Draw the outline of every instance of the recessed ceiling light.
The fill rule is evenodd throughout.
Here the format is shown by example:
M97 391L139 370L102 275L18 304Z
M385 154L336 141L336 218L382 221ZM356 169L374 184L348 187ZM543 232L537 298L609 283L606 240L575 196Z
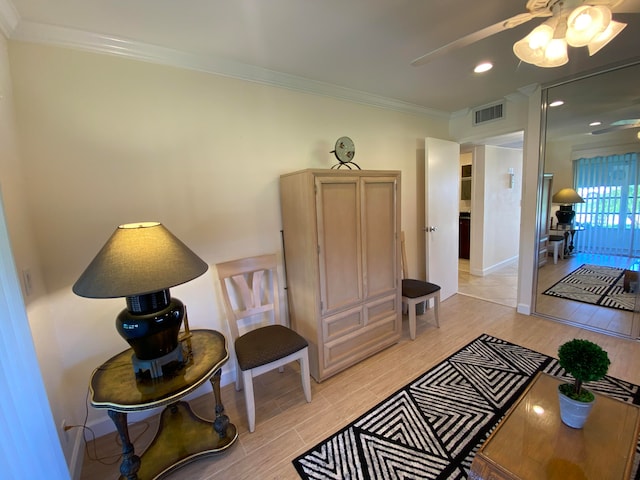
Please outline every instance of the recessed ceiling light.
M560 100L557 100L552 102L548 105L551 107L555 107L560 106L564 104L564 101Z
M493 68L493 64L489 62L485 62L485 63L478 64L474 69L475 74L476 73L483 73L488 71Z
M594 121L589 124L589 126L593 127L595 126L599 126L603 123L599 121Z

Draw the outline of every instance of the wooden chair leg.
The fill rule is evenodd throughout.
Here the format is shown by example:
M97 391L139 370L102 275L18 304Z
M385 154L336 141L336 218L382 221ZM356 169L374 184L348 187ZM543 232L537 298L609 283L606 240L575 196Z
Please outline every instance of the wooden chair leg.
M412 300L407 301L408 308L409 322L410 336L411 340L415 340L416 334L416 303Z
M306 400L309 404L311 401L311 388L310 375L308 353L308 347L304 349L300 359L300 367L302 379L302 385Z
M252 378L252 374L251 370L247 370L242 372L243 383L245 400L247 412L248 423L248 427L250 432L255 432L255 404L253 386Z
M235 365L236 371L236 376L235 387L236 391L238 391L242 390L242 376L243 374L237 361L236 361Z
M440 327L439 318L440 296L440 292L438 291L434 297L434 314L436 325L438 328Z

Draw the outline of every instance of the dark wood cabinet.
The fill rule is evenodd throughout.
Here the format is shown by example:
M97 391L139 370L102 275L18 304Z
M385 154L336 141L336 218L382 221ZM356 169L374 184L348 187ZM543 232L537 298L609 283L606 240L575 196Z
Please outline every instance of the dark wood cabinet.
M470 218L459 217L459 258L466 259L470 259Z

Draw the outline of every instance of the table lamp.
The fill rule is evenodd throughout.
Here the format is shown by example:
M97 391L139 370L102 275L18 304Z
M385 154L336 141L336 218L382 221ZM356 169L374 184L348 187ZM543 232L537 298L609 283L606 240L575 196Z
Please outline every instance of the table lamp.
M116 327L120 335L127 341L134 351L132 358L135 372L142 373L148 370L153 378L163 375L162 368L170 363L183 361L182 350L178 340L181 325L185 315L185 307L181 301L170 296L169 288L185 283L200 276L207 271L209 266L159 222L144 222L120 225L73 286L73 292L80 296L90 298L110 298L125 297L127 307L116 317Z
M553 195L551 203L560 204L559 210L555 212L559 224L571 224L575 216L575 212L573 209L573 204L578 203L584 203L583 198L572 188L564 188Z

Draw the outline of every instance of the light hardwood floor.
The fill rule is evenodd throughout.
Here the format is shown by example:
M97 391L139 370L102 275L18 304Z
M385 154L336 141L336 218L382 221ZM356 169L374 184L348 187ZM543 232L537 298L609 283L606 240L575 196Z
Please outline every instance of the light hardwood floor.
M469 260L459 259L458 282L458 293L477 298L508 306L515 308L517 304L518 264L518 259L516 258L490 274L483 276L471 275L469 271Z
M172 473L170 479L299 479L291 463L292 459L347 424L391 394L481 334L486 333L555 357L559 344L576 337L590 339L608 351L611 360L610 375L640 384L640 345L636 342L596 333L533 316L519 315L513 308L457 294L442 302L440 314L440 329L434 326L432 309L418 317L416 341L409 340L407 318L403 322L403 335L399 343L318 384L312 381L313 402L306 404L300 384L299 374L293 366L287 367L283 373L271 372L256 379L256 432L248 433L242 392L235 392L232 384L222 388L222 398L231 421L239 428L239 438L235 445L223 454L198 460ZM107 465L85 458L82 479L117 479L120 447L115 433L103 436L89 449L113 464ZM155 432L158 420L154 418L131 426L131 435L138 452L142 452ZM194 410L203 417L212 419L213 397L210 393L191 402Z
M635 260L626 257L618 256L608 256L577 253L554 264L551 260L538 269L538 286L536 298L536 312L553 317L561 318L578 325L583 325L587 328L592 328L618 335L632 336L633 322L638 321L633 312L599 306L543 295L543 292L570 273L584 264L588 264L626 268Z

